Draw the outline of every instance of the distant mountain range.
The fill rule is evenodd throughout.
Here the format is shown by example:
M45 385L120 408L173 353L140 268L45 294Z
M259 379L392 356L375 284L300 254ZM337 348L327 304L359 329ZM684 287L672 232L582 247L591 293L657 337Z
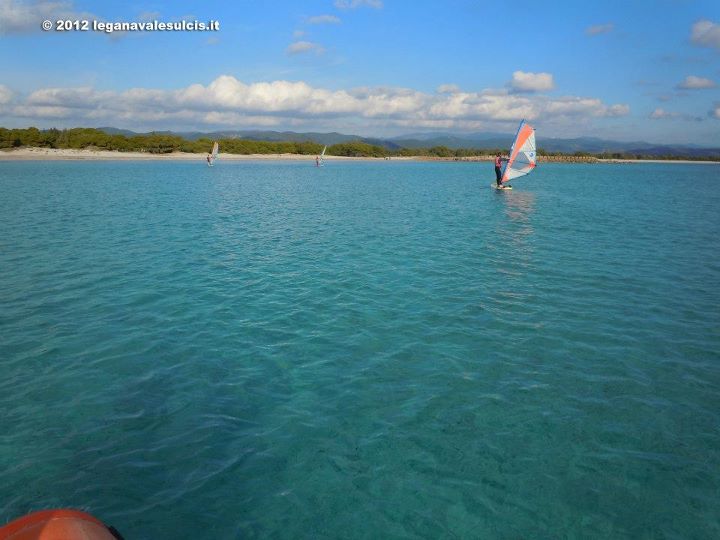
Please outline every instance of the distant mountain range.
M229 138L238 138L261 141L311 141L321 144L330 145L352 141L361 141L365 143L382 146L390 150L396 150L402 148L427 148L437 146L445 146L453 150L461 148L508 149L514 134L490 132L457 135L444 133L415 133L389 138L376 138L334 133L253 130L228 130L226 131L204 132L195 131L189 132L157 131L153 133L175 135L191 140L202 138L216 139ZM548 152L559 152L571 154L577 152L599 153L603 152L637 154L656 156L668 155L694 157L707 157L720 158L720 147L712 148L701 147L696 145L658 144L640 141L632 142L623 142L591 137L583 137L566 139L538 137L538 147ZM131 131L109 127L102 127L97 128L109 134L121 134L129 136L142 134Z

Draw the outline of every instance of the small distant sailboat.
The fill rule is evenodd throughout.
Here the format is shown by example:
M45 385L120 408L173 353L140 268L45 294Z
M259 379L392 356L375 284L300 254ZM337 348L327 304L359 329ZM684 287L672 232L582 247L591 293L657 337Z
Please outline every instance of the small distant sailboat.
M327 147L327 145L325 145L320 155L320 161L319 165L322 166L324 165L324 157Z
M532 172L536 165L536 154L535 129L523 119L519 127L510 151L510 156L503 170L501 180L502 186L493 186L499 189L511 189L511 186L504 186L510 180L524 176Z
M217 160L219 151L219 146L217 142L214 142L211 153L207 156L208 166L213 166L215 161Z

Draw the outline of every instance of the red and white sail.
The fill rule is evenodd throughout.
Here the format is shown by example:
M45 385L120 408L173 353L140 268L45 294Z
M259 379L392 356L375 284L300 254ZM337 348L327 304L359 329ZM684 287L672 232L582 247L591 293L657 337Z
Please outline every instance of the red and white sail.
M511 149L509 159L504 169L501 181L504 183L516 178L526 175L532 171L536 165L536 156L535 129L523 120L520 125Z

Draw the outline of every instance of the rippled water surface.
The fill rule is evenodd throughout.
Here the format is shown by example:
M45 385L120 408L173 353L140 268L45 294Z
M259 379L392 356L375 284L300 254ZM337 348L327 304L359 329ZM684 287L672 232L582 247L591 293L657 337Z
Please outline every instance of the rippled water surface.
M490 164L330 162L319 170L304 162L220 163L212 169L194 163L4 162L0 172L0 523L39 508L66 506L85 508L132 539L330 538L720 538L720 166L666 164L544 165L509 192L490 190L493 174Z

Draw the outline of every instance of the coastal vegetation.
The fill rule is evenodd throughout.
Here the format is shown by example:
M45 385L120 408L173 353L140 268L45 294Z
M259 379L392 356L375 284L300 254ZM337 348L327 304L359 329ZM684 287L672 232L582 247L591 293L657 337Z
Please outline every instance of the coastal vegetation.
M208 138L189 140L177 135L166 133L156 133L132 135L110 134L98 129L88 128L56 129L40 130L34 127L22 129L0 128L0 150L27 147L66 149L89 149L125 152L146 152L152 154L167 154L175 152L194 153L208 153L214 142ZM506 155L509 149L497 148L468 148L452 149L445 146L435 146L427 148L409 148L389 149L379 145L369 144L358 140L328 146L326 154L335 156L368 157L421 156L430 159L461 160L500 153ZM295 142L262 141L237 138L226 138L218 140L222 152L230 154L283 154L316 155L322 151L323 145L310 141ZM538 155L554 161L593 161L599 159L656 159L679 160L688 158L682 155L646 155L641 153L611 152L596 153L580 152L570 153L548 152L539 147ZM696 160L716 161L716 156L692 156Z

